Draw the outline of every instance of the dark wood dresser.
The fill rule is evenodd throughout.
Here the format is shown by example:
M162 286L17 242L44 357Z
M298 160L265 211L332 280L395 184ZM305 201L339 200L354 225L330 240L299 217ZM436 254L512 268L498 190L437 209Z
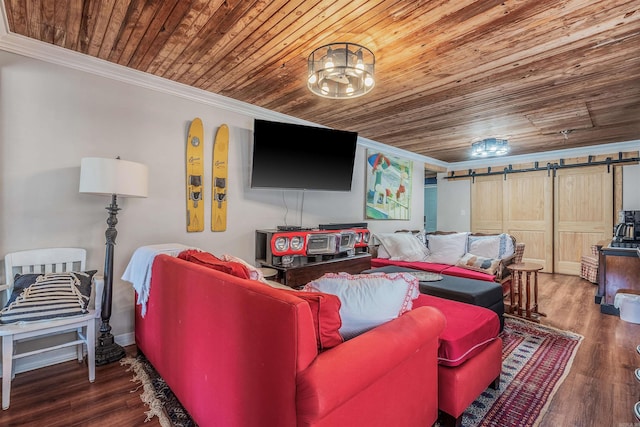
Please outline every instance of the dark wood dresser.
M322 276L323 274L331 272L344 272L352 274L357 274L363 271L371 268L371 255L368 253L360 253L352 256L344 257L338 257L326 260L313 262L297 263L287 266L278 265L278 266L260 262L261 266L276 269L278 273L275 280L283 284L292 288L302 286L309 282Z

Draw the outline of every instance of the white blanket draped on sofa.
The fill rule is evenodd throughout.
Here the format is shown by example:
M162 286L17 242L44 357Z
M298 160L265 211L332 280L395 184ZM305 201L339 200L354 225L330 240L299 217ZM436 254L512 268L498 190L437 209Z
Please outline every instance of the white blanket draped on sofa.
M190 249L198 249L186 245L175 243L168 243L166 244L161 244L142 246L135 250L126 269L121 278L121 279L132 283L134 288L138 295L137 304L142 304L141 313L144 318L146 312L146 305L150 290L151 275L153 262L155 258L158 254L166 254L174 257L178 256L181 252Z

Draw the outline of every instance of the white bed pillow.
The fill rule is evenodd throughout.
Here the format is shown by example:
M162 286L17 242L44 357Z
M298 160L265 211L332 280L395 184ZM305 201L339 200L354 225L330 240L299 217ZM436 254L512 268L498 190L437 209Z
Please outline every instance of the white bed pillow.
M410 233L376 233L375 236L381 243L388 254L390 260L397 261L425 261L430 251L425 247L417 237Z
M463 233L458 233L442 235L431 234L427 236L430 255L426 259L427 262L444 264L455 265L458 261L466 252L468 232L461 232Z
M305 291L329 293L338 296L341 302L340 315L342 322L340 333L345 340L352 338L373 328L396 318L402 314L412 309L412 301L419 296L419 280L408 273L380 273L352 275L345 273L327 273L321 277L307 284L303 289Z
M377 253L376 257L379 258L383 259L387 259L391 258L391 257L385 248L381 243L377 248Z
M515 249L511 238L506 232L498 235L484 236L469 236L469 245L468 252L472 254L487 258L502 259L513 255Z

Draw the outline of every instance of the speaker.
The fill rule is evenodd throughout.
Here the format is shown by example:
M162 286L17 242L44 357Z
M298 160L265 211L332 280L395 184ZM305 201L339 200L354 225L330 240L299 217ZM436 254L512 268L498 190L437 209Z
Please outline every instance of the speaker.
M321 255L334 254L339 252L340 240L340 233L310 232L307 236L307 244L306 255Z

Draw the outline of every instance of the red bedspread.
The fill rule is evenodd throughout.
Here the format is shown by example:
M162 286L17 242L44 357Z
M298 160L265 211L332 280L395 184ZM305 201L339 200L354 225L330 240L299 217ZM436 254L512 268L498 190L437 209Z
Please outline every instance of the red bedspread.
M372 268L388 266L397 266L432 272L445 275L461 277L478 280L489 281L495 281L495 275L492 275L446 264L440 264L424 262L393 261L389 259L379 258L375 258L371 260Z
M481 307L431 296L422 293L418 298L413 301L413 308L424 306L430 306L439 309L444 315L446 319L446 328L440 336L440 345L438 353L439 364L447 366L458 366L482 350L486 346L497 338L500 330L500 324L497 314L491 310Z

